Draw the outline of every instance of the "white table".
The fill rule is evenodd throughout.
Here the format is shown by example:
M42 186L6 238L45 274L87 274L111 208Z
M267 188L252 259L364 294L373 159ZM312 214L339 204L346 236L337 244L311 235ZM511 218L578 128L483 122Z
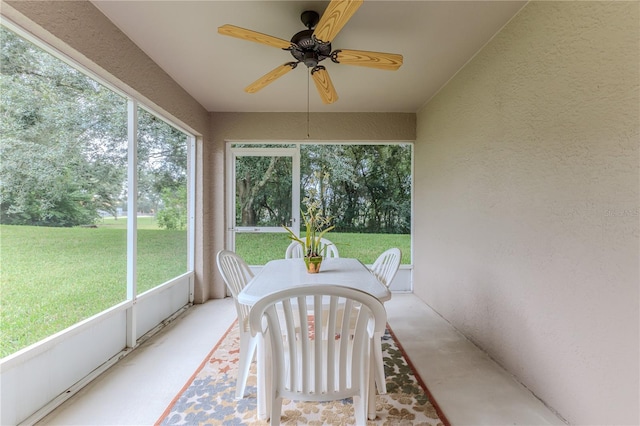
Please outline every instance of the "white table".
M263 268L247 285L238 295L238 302L251 306L263 297L274 292L294 287L315 284L325 284L340 285L360 290L369 293L382 302L388 301L391 297L390 290L376 278L365 265L355 258L327 258L323 260L319 273L315 274L308 273L303 259L297 258L295 259L281 259L268 262ZM266 354L264 342L260 339L258 344L257 367L258 390L257 395L257 413L259 419L267 419L269 415L267 410L265 393L267 388L265 381L266 374L265 367Z
M391 294L387 287L380 283L367 267L357 259L351 258L327 258L323 260L319 273L315 274L308 273L303 259L296 258L294 259L281 259L268 262L263 268L247 285L238 295L238 302L251 306L263 297L274 292L297 286L324 284L340 285L357 289L371 294L383 303L391 298Z

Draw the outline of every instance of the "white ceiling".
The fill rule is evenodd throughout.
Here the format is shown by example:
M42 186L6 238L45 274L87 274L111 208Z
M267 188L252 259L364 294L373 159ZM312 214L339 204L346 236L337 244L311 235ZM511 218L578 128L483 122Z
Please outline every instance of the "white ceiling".
M300 20L300 14L306 10L315 10L321 15L329 1L171 1L139 0L129 1L93 0L94 4L137 45L209 111L258 112L307 112L307 91L310 90L309 108L314 112L415 112L427 101L525 5L526 1L386 1L366 0L332 42L332 49L350 49L397 53L404 55L404 62L398 71L387 71L323 61L339 96L338 101L330 105L322 104L307 69L303 64L255 94L244 93L244 87L278 66L293 60L289 52L277 48L217 34L217 28L224 24L230 24L288 40L297 32L306 29Z

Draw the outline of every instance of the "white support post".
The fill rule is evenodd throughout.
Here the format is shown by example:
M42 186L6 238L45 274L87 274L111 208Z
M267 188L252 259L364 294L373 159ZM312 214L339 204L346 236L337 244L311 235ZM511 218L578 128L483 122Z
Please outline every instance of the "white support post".
M187 227L188 231L188 271L195 271L195 236L196 184L196 138L190 135L187 141L188 165L187 169L188 177L187 183L188 187L188 223ZM195 285L195 273L190 277L189 288L189 302L193 303L194 299Z
M138 122L138 105L136 100L128 99L128 174L127 197L127 300L132 302L127 312L126 335L126 341L127 347L134 347L137 341L136 328L136 309L137 287L137 144Z
M301 198L300 189L300 154L301 144L297 143L296 146L296 151L293 157L292 168L292 211L291 220L292 218L291 228L297 236L300 236L300 202Z

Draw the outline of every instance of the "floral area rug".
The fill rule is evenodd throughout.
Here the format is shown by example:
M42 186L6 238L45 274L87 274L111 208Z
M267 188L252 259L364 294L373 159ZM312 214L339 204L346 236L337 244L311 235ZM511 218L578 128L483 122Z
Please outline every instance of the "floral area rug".
M268 421L259 421L256 417L256 364L252 364L245 391L245 397L239 401L235 399L236 376L239 359L239 335L236 321L214 348L155 424L160 425L268 425ZM448 426L448 422L442 414L419 377L415 373L390 329L388 327L382 340L388 394L376 396L377 419L368 421L367 425L419 425ZM283 401L281 424L286 425L354 425L355 421L352 399L321 403Z

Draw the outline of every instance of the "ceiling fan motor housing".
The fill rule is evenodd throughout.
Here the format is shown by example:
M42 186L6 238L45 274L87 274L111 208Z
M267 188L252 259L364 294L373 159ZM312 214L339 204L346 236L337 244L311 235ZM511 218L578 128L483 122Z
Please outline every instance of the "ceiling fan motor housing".
M296 33L291 39L293 45L290 49L291 54L296 60L304 63L309 68L315 68L319 62L329 57L331 53L331 44L318 41L313 35L314 31L312 28L318 23L319 19L318 13L314 11L304 11L301 16L302 21L308 29Z

